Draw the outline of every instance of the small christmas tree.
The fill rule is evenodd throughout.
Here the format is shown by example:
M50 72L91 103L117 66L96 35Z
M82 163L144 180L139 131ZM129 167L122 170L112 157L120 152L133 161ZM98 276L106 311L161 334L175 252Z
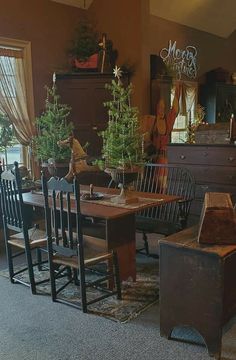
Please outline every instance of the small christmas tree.
M102 156L103 154L104 164L105 168L113 168L125 170L127 169L134 170L143 165L144 161L144 151L143 136L140 130L140 127L138 119L138 112L137 108L130 105L130 96L132 92L132 85L124 86L120 79L122 74L121 70L116 66L114 70L114 74L118 81L112 80L111 84L106 84L106 87L110 92L112 96L112 100L104 103L104 105L108 110L109 119L107 128L101 134L103 141Z
M59 140L63 140L67 138L71 135L73 128L73 124L66 121L70 113L70 107L64 104L60 104L59 99L61 98L57 94L57 89L55 83L55 73L54 75L53 84L52 88L46 87L47 95L45 103L45 110L41 116L36 119L37 124L38 128L38 136L34 137L33 141L34 151L38 159L45 161L49 160L48 159L56 161L61 161L70 159L71 152L68 147L61 147L57 144Z

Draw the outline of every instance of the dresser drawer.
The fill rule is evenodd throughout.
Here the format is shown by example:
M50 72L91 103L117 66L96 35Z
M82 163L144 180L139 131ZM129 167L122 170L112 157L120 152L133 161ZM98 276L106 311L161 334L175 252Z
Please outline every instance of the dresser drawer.
M197 199L201 199L203 202L204 197L206 192L218 192L229 193L231 196L233 203L236 201L236 184L235 186L231 185L227 185L215 183L209 183L205 182L203 185L203 183L201 184L197 183L196 185L195 192L195 198Z
M206 183L213 183L236 186L236 167L210 166L203 165L199 166L190 165L185 167L191 171L191 172L195 178L196 182L205 184Z
M198 147L184 146L178 147L180 146L168 146L168 162L172 164L200 164L211 165L216 164L214 165L229 166L236 166L236 147Z
M198 199L194 199L191 204L190 212L192 215L196 215L200 216L203 204L203 200Z

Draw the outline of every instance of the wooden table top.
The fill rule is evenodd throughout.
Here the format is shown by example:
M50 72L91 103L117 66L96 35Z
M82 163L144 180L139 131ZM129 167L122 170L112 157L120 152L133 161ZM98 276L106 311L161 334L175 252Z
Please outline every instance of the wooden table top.
M114 204L106 205L98 203L101 200L93 201L87 201L81 200L81 211L83 215L106 219L111 219L120 217L131 214L146 208L163 205L163 204L176 201L180 199L179 196L159 194L136 192L132 191L132 195L141 199L145 199L145 203L140 202L136 204L135 208L130 208L118 206ZM31 205L38 207L44 207L44 199L42 193L34 191L22 194L25 203ZM99 192L105 194L112 194L116 195L119 194L120 190L114 189L110 189L103 187L94 187L94 192ZM81 186L81 191L89 191L89 186ZM72 212L73 210L73 200L72 202Z

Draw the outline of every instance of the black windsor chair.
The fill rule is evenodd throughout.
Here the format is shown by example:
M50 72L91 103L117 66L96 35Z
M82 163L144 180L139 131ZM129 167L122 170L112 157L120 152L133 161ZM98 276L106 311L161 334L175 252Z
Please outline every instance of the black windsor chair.
M52 177L48 182L43 174L42 179L43 191L45 203L45 215L48 244L49 261L51 284L51 290L52 300L67 304L83 310L83 312L88 312L87 306L110 296L117 295L117 299L121 299L121 293L118 261L116 252L107 252L101 240L83 234L82 217L80 210L80 187L77 177L74 178L73 183L69 183L63 178L60 179ZM64 298L60 292L70 284L80 287L80 302L76 303ZM90 300L87 292L88 287L96 288L97 295Z
M139 174L138 178L134 185L136 191L166 194L180 196L181 200L144 210L138 213L136 217L136 230L143 233L144 248L137 251L149 255L149 247L147 233L155 233L167 236L177 232L183 229L187 226L187 222L190 209L191 203L195 195L195 182L194 178L188 169L170 165L168 164L155 164L149 163L145 165L143 173Z
M47 243L44 231L39 230L36 224L32 229L29 213L29 206L23 203L22 194L21 180L17 161L11 170L6 170L1 172L0 178L1 208L5 242L10 281L13 283L21 283L31 287L32 294L36 294L36 285L48 281L48 279L46 280L35 282L34 267L38 265L38 270L42 270L42 265L48 261L46 260L42 261L42 251L46 251ZM22 255L26 255L26 267L25 264L15 271L14 259ZM23 280L20 274L26 271L28 269L29 279L29 283ZM32 252L36 250L37 258L35 262Z

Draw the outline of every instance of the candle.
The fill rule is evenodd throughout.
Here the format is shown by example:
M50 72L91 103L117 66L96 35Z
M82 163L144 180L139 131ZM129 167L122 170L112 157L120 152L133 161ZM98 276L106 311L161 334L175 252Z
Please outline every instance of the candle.
M56 73L54 71L53 76L53 85L55 85L56 81Z
M233 142L234 140L233 128L234 124L234 114L232 114L230 120L230 142Z

